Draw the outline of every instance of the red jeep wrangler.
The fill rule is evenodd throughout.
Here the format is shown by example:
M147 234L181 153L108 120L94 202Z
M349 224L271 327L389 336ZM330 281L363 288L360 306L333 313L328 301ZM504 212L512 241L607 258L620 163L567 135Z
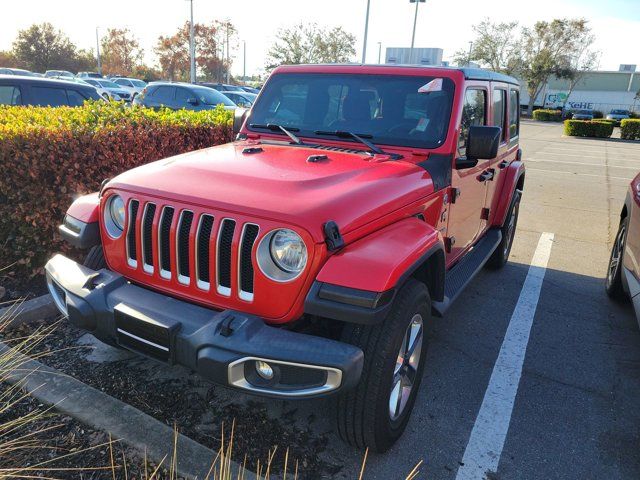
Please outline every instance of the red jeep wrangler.
M519 85L514 78L483 70L402 66L311 65L276 68L249 112L237 111L234 126L239 134L235 142L162 160L128 171L104 183L99 193L83 197L72 204L59 231L72 245L91 249L83 266L57 254L46 265L48 286L60 310L71 322L105 342L169 363L187 366L214 382L268 397L305 398L335 394L338 430L347 443L384 451L403 433L412 410L425 365L425 325L433 315L442 315L485 263L500 268L508 260L525 176L519 145Z

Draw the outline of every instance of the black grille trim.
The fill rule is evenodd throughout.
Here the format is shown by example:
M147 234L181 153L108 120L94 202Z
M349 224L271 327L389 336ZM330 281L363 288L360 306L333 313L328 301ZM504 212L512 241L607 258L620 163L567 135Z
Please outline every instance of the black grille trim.
M231 292L231 257L233 237L235 232L236 220L226 218L222 221L219 232L217 244L217 290L219 294L226 296L230 296Z
M209 214L203 214L200 217L196 239L196 274L197 286L204 290L209 290L210 286L210 251L211 237L214 221L214 217Z
M171 228L175 211L173 207L169 206L165 206L162 210L158 232L158 257L160 276L166 279L171 279L171 247L170 242Z
M154 273L153 254L153 221L155 217L156 208L156 204L150 202L145 205L144 212L141 224L142 256L143 270L148 273Z
M129 218L128 222L126 243L127 247L127 261L129 266L136 268L137 266L137 256L136 233L136 227L137 214L139 206L139 200L132 199L129 203Z
M259 232L259 225L248 223L244 225L240 242L239 255L239 284L240 286L239 295L242 300L253 301L254 285L254 270L252 258L252 251Z
M180 216L176 238L176 258L178 281L186 285L190 284L190 269L189 246L189 236L194 215L192 211L187 210L183 210Z

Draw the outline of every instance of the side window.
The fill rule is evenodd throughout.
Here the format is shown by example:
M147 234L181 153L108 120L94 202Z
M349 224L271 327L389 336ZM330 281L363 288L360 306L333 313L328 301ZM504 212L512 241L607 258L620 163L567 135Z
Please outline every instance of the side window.
M184 88L177 88L175 98L176 102L182 105L186 105L189 98L195 98L195 95L194 95L188 90Z
M67 90L68 104L71 106L82 106L84 103L86 99L81 93L75 90Z
M507 91L503 89L493 89L493 125L502 128L501 137L502 142L506 141L507 135L506 121L507 115L506 116L507 108Z
M164 86L160 86L154 91L153 96L154 100L160 103L167 104L171 103L173 101L174 91L174 87Z
M68 105L67 95L65 89L61 88L42 87L36 86L31 86L32 104L39 106L52 106L50 107L64 106Z
M487 95L485 89L469 88L465 93L460 132L458 143L458 148L461 155L466 154L466 146L469 128L470 126L481 125L486 125Z
M519 115L520 111L519 102L519 91L512 89L510 90L509 111L509 130L511 139L518 137L519 133L519 126L520 122Z
M0 105L22 105L21 94L20 90L17 86L5 85L0 85Z

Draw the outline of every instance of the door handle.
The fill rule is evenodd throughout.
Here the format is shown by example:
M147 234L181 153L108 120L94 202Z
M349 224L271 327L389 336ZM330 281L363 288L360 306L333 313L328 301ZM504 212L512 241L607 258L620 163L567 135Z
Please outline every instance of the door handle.
M503 169L509 166L510 162L506 160L504 160L498 164L498 167L501 169Z
M484 182L492 180L494 177L494 171L491 169L485 171L478 176L478 181Z

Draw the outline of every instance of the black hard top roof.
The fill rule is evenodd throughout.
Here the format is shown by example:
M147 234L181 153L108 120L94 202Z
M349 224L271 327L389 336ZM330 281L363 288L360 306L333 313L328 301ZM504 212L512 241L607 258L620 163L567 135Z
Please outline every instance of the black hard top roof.
M75 86L81 88L95 88L90 85L85 85L78 83L70 81L61 80L42 77L37 77L17 75L10 75L0 74L0 81L7 80L11 80L15 83L16 82L24 84L26 83L33 84L47 85L63 87Z

